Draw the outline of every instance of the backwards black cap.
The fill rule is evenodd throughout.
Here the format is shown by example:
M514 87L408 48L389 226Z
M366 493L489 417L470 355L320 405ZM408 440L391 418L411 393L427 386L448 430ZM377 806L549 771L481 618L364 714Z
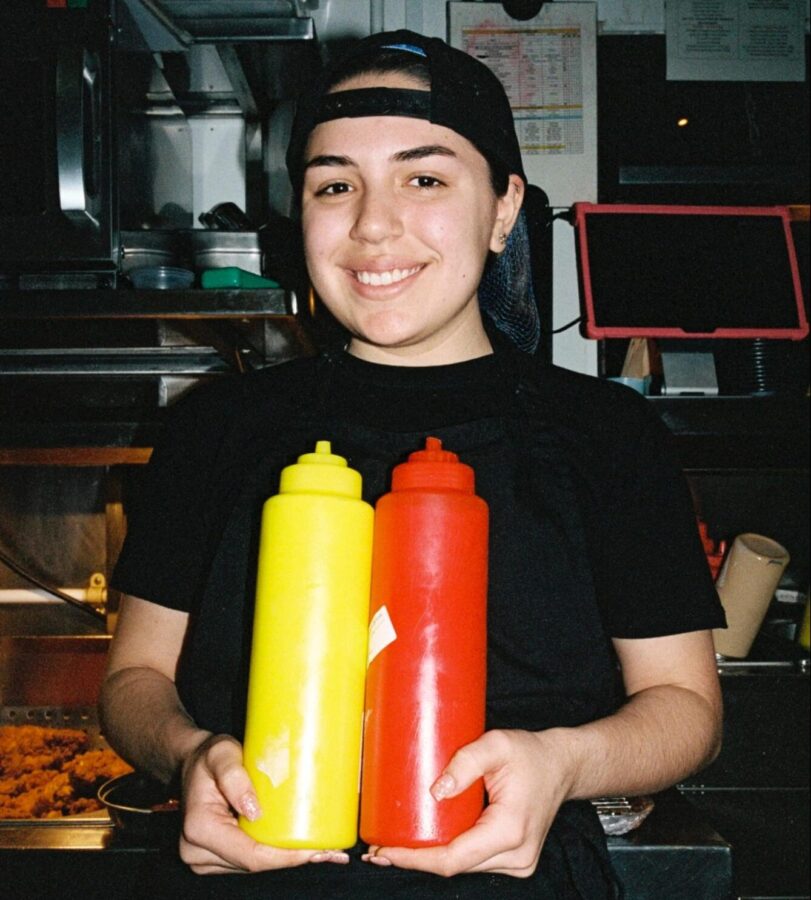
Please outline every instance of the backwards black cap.
M303 184L304 155L309 134L319 123L339 118L388 115L420 118L452 130L469 140L489 161L495 162L527 181L507 95L497 76L482 62L441 40L404 30L374 34L358 42L337 64L326 69L313 87L300 98L294 120L286 159L289 175L297 193ZM382 50L397 50L423 57L430 79L430 90L412 90L388 88L372 88L330 92L344 71L358 71L364 60L368 58L371 71Z

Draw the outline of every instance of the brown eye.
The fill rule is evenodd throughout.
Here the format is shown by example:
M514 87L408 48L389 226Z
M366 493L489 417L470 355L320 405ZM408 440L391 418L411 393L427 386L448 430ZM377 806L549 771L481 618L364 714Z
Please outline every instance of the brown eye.
M315 192L315 196L334 196L350 192L352 188L350 185L344 182L334 182L321 188Z
M410 183L419 188L430 189L440 187L444 185L444 183L434 176L426 175L418 175L411 179Z

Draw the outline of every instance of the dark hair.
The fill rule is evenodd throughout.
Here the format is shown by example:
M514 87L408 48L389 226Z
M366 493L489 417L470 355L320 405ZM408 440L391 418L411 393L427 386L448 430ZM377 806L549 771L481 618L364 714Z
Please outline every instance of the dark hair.
M429 90L431 86L430 70L424 58L411 52L390 48L381 48L374 57L348 59L346 64L338 67L329 82L329 91L338 88L345 82L357 76L396 73L413 79ZM491 186L496 196L502 197L508 190L510 173L505 165L489 157L480 150L488 165Z

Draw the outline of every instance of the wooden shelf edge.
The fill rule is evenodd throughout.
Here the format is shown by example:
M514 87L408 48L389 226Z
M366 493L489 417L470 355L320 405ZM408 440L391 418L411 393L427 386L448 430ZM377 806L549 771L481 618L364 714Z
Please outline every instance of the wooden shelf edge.
M62 466L85 466L89 467L119 465L142 465L148 462L152 452L152 447L26 447L24 448L0 448L0 465L27 466L49 465Z

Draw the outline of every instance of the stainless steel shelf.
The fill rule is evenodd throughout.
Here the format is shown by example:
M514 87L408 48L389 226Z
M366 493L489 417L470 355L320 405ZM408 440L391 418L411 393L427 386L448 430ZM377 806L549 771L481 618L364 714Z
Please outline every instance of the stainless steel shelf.
M14 350L0 350L0 375L50 376L149 375L195 375L226 372L232 369L213 347L169 346L163 347L144 347L42 350L36 349Z
M797 395L777 395L768 397L744 396L700 397L652 397L648 399L676 438L682 467L691 471L750 471L778 470L807 471L809 454L809 398Z
M151 418L110 418L106 421L44 421L13 424L0 422L0 464L35 464L40 455L51 455L56 451L64 451L67 455L78 450L119 451L137 451L138 461L145 462L163 427L153 410Z
M124 3L150 49L154 51L182 51L194 43L219 43L312 40L316 37L313 20L304 14L301 0L124 0Z
M209 319L278 318L282 321L293 321L286 292L280 289L230 290L200 290L181 291L113 290L65 291L0 291L0 319L18 320L67 319Z

